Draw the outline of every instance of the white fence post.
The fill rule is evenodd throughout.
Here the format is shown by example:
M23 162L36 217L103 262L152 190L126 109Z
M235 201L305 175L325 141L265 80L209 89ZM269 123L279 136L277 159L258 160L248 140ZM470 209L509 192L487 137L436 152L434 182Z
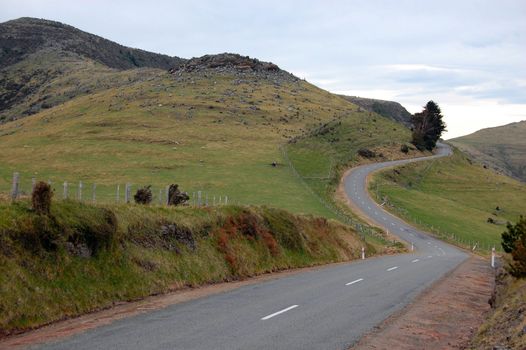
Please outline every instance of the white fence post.
M203 192L199 191L197 193L197 207L201 207L202 197L202 193Z
M361 249L361 259L364 260L365 258L365 249L363 246Z
M495 247L492 247L491 256L491 267L494 268L495 268Z
M120 184L117 185L116 196L116 202L118 203L120 200Z
M17 199L19 192L19 174L18 172L14 172L13 175L12 186L11 197L13 201Z
M227 205L228 203L228 196L225 196L225 203L223 204Z

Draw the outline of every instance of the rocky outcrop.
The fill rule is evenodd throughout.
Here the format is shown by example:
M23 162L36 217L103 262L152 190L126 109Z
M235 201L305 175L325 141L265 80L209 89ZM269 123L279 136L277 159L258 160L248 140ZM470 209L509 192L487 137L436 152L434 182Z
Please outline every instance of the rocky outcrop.
M185 63L170 70L171 73L200 71L212 69L222 69L246 72L281 72L280 68L275 64L268 62L264 62L257 59L230 53L221 53L223 54L211 55L207 55L197 58L193 58L185 62Z

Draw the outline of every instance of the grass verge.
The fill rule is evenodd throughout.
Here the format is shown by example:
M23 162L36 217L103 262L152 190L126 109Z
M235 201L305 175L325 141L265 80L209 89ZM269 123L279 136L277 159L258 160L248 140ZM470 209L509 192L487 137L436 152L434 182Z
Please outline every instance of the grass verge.
M364 243L350 227L319 217L294 215L284 210L262 207L225 206L212 208L173 208L130 205L94 206L71 201L54 202L49 216L38 215L29 208L29 202L21 201L13 204L0 201L0 335L7 335L110 306L119 301L128 301L185 287L234 280L274 271L356 259L360 256L361 246L365 245L369 256L385 252L387 247L371 242Z

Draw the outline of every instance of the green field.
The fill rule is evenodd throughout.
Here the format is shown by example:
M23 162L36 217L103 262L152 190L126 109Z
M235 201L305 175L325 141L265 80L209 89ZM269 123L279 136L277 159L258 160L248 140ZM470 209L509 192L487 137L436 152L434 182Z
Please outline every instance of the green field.
M478 243L478 248L487 251L493 246L500 250L500 235L505 229L506 222L516 222L521 214L526 214L526 186L517 181L471 162L464 154L455 149L453 157L416 163L384 171L374 176L369 189L372 195L380 201L387 199L387 209L409 221L421 226L443 238L467 247ZM489 217L495 223L488 223Z

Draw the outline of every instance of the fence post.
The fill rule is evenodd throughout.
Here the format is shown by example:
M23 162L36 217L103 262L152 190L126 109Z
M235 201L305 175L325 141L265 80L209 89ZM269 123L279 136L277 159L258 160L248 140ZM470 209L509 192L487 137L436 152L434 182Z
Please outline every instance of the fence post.
M18 172L14 172L13 175L12 186L11 197L13 201L17 199L19 192L19 174Z
M96 183L93 183L92 188L92 202L95 203L96 201Z
M202 192L200 191L198 191L197 194L197 207L201 207L202 196Z
M127 205L130 201L131 184L127 183L126 182L125 189L125 202Z
M68 197L68 182L66 181L64 181L63 186L63 199L67 199Z
M365 249L363 246L361 249L361 259L364 260L365 258Z
M32 177L32 191L33 193L36 185L36 178L34 177Z
M215 208L216 202L216 198L214 194L213 199L213 205Z
M163 188L159 189L159 205L162 205L163 204L162 193L162 189Z
M116 196L116 202L118 203L120 200L120 184L117 185Z
M228 203L228 196L225 196L225 205L229 204Z

